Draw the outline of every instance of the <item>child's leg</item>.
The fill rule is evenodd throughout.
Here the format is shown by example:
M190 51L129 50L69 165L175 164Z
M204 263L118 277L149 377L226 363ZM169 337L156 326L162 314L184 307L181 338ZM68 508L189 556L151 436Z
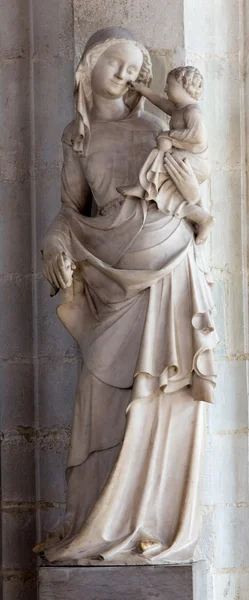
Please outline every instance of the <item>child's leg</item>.
M133 196L139 198L144 198L145 191L139 182L133 186L121 186L117 188L116 188L118 192L124 196Z
M196 243L199 244L205 242L208 236L209 232L215 221L215 219L201 207L197 205L188 205L184 207L184 217L186 217L193 222L198 224L198 234L196 239Z

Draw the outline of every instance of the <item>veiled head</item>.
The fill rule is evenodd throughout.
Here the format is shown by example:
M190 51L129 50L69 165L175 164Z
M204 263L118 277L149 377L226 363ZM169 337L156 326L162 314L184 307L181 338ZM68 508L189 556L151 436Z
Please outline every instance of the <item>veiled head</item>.
M105 50L100 56L92 72L91 81L93 91L105 98L115 99L124 95L128 91L128 81L136 81L139 76L143 63L143 54L141 49L132 42L118 42Z
M149 53L143 45L138 43L130 32L122 28L108 28L95 33L88 42L76 72L75 93L77 115L74 128L73 145L74 149L81 154L86 154L90 139L90 115L93 104L93 91L105 98L116 98L123 97L125 103L131 110L142 108L144 100L138 93L128 89L128 81L139 81L149 86L152 78L152 68Z

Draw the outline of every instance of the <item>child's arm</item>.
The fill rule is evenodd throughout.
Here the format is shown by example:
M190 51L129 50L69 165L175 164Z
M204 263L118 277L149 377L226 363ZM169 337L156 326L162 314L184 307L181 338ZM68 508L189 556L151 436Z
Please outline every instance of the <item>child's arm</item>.
M152 103L168 115L172 115L172 112L174 108L174 104L166 98L164 94L154 92L149 88L143 84L135 82L131 82L130 87L145 97Z
M186 145L191 146L198 145L202 144L206 142L206 134L203 119L199 109L195 105L189 107L184 110L183 114L183 118L185 126L185 129L174 129L170 131L169 135L174 147L186 149Z

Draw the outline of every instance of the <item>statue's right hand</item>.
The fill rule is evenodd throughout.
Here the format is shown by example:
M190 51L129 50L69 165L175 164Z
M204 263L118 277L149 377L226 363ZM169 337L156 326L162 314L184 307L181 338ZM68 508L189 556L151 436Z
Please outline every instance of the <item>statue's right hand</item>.
M71 260L71 268L68 268L68 263L71 259L63 252L55 252L57 253L50 254L44 257L44 263L43 274L49 282L54 288L59 288L66 289L70 282L72 275L72 271L75 267Z

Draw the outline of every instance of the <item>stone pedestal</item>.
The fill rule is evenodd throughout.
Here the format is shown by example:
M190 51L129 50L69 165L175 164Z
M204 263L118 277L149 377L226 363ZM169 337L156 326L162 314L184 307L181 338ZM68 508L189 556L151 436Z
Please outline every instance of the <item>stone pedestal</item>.
M131 566L97 566L67 567L63 566L41 567L39 571L39 600L206 600L207 596L206 587L206 572L204 560L189 565Z

